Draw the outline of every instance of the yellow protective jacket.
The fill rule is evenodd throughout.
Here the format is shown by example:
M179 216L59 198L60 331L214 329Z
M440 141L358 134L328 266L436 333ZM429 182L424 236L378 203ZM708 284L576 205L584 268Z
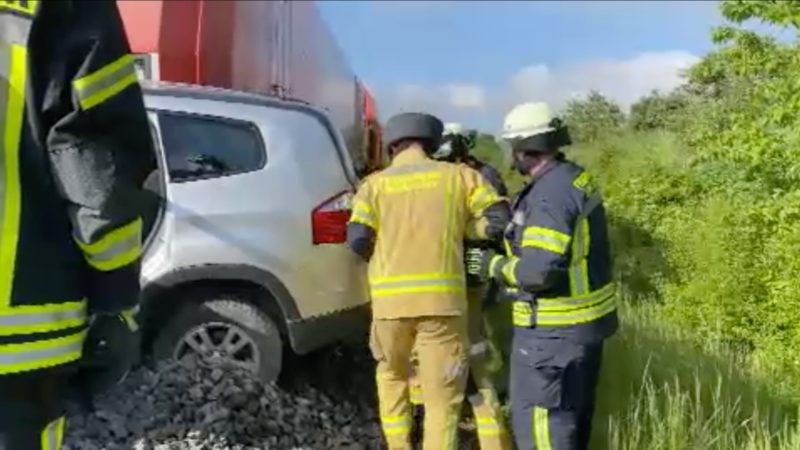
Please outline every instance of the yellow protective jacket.
M395 156L390 167L366 177L353 199L353 210L348 229L348 243L356 252L369 261L369 278L373 318L382 319L459 315L466 314L465 277L463 258L463 241L471 229L470 237L492 238L500 235L508 220L508 203L474 170L465 165L433 161L419 147L411 147Z
M88 316L95 313L114 314L136 306L139 295L139 263L142 250L142 217L153 204L141 188L144 179L156 167L152 140L133 61L115 1L34 0L2 0L0 4L0 230L0 376L65 365L80 359Z

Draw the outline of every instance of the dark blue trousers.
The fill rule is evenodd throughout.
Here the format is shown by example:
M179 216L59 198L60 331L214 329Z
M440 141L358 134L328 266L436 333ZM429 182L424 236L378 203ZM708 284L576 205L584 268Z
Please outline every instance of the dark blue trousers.
M64 397L63 380L48 371L38 371L29 374L0 376L0 450L56 450L60 448L64 430Z
M518 450L587 450L590 437L595 393L601 364L603 343L582 344L564 339L538 337L532 329L515 328L511 360L511 408L513 432Z

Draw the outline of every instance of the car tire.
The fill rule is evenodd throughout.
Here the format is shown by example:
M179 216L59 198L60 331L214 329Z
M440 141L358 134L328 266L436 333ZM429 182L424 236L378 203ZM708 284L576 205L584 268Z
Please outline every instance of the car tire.
M276 381L281 371L283 354L283 344L278 328L266 314L242 296L227 294L219 294L208 300L197 302L187 302L158 334L153 345L153 355L156 360L180 359L191 353L197 354L204 352L203 356L221 358L248 367L262 382L271 383Z

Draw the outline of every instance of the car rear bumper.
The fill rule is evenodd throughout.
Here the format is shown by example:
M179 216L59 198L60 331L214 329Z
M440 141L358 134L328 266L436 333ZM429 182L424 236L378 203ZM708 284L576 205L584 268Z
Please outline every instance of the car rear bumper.
M366 336L369 328L370 316L369 304L366 304L328 314L287 322L287 329L292 349L298 354L305 354L320 348L328 346L338 342L357 339Z

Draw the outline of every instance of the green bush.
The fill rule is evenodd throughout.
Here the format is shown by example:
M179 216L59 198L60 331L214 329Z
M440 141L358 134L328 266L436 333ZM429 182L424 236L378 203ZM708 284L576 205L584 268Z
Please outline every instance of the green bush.
M625 116L620 107L596 91L591 91L585 99L573 100L569 102L563 115L564 122L569 125L573 140L577 142L591 142L600 136L617 130L625 124Z
M690 106L691 98L688 93L682 90L678 90L665 94L655 91L639 100L631 106L628 122L631 128L638 131L659 130L677 130L683 128Z
M692 331L700 338L722 343L746 355L748 364L762 372L782 374L779 382L800 386L800 358L793 356L800 343L800 178L800 44L783 43L743 27L753 19L796 32L800 23L800 2L725 1L720 8L730 25L716 29L712 35L719 47L689 71L689 84L673 94L651 94L632 107L628 132L606 127L606 120L580 128L609 131L591 134L568 152L597 175L605 193L611 224L618 276L632 299L655 296L662 305L663 317ZM603 108L611 110L606 99L595 98L570 105L573 111ZM591 120L588 115L577 115L582 120Z

